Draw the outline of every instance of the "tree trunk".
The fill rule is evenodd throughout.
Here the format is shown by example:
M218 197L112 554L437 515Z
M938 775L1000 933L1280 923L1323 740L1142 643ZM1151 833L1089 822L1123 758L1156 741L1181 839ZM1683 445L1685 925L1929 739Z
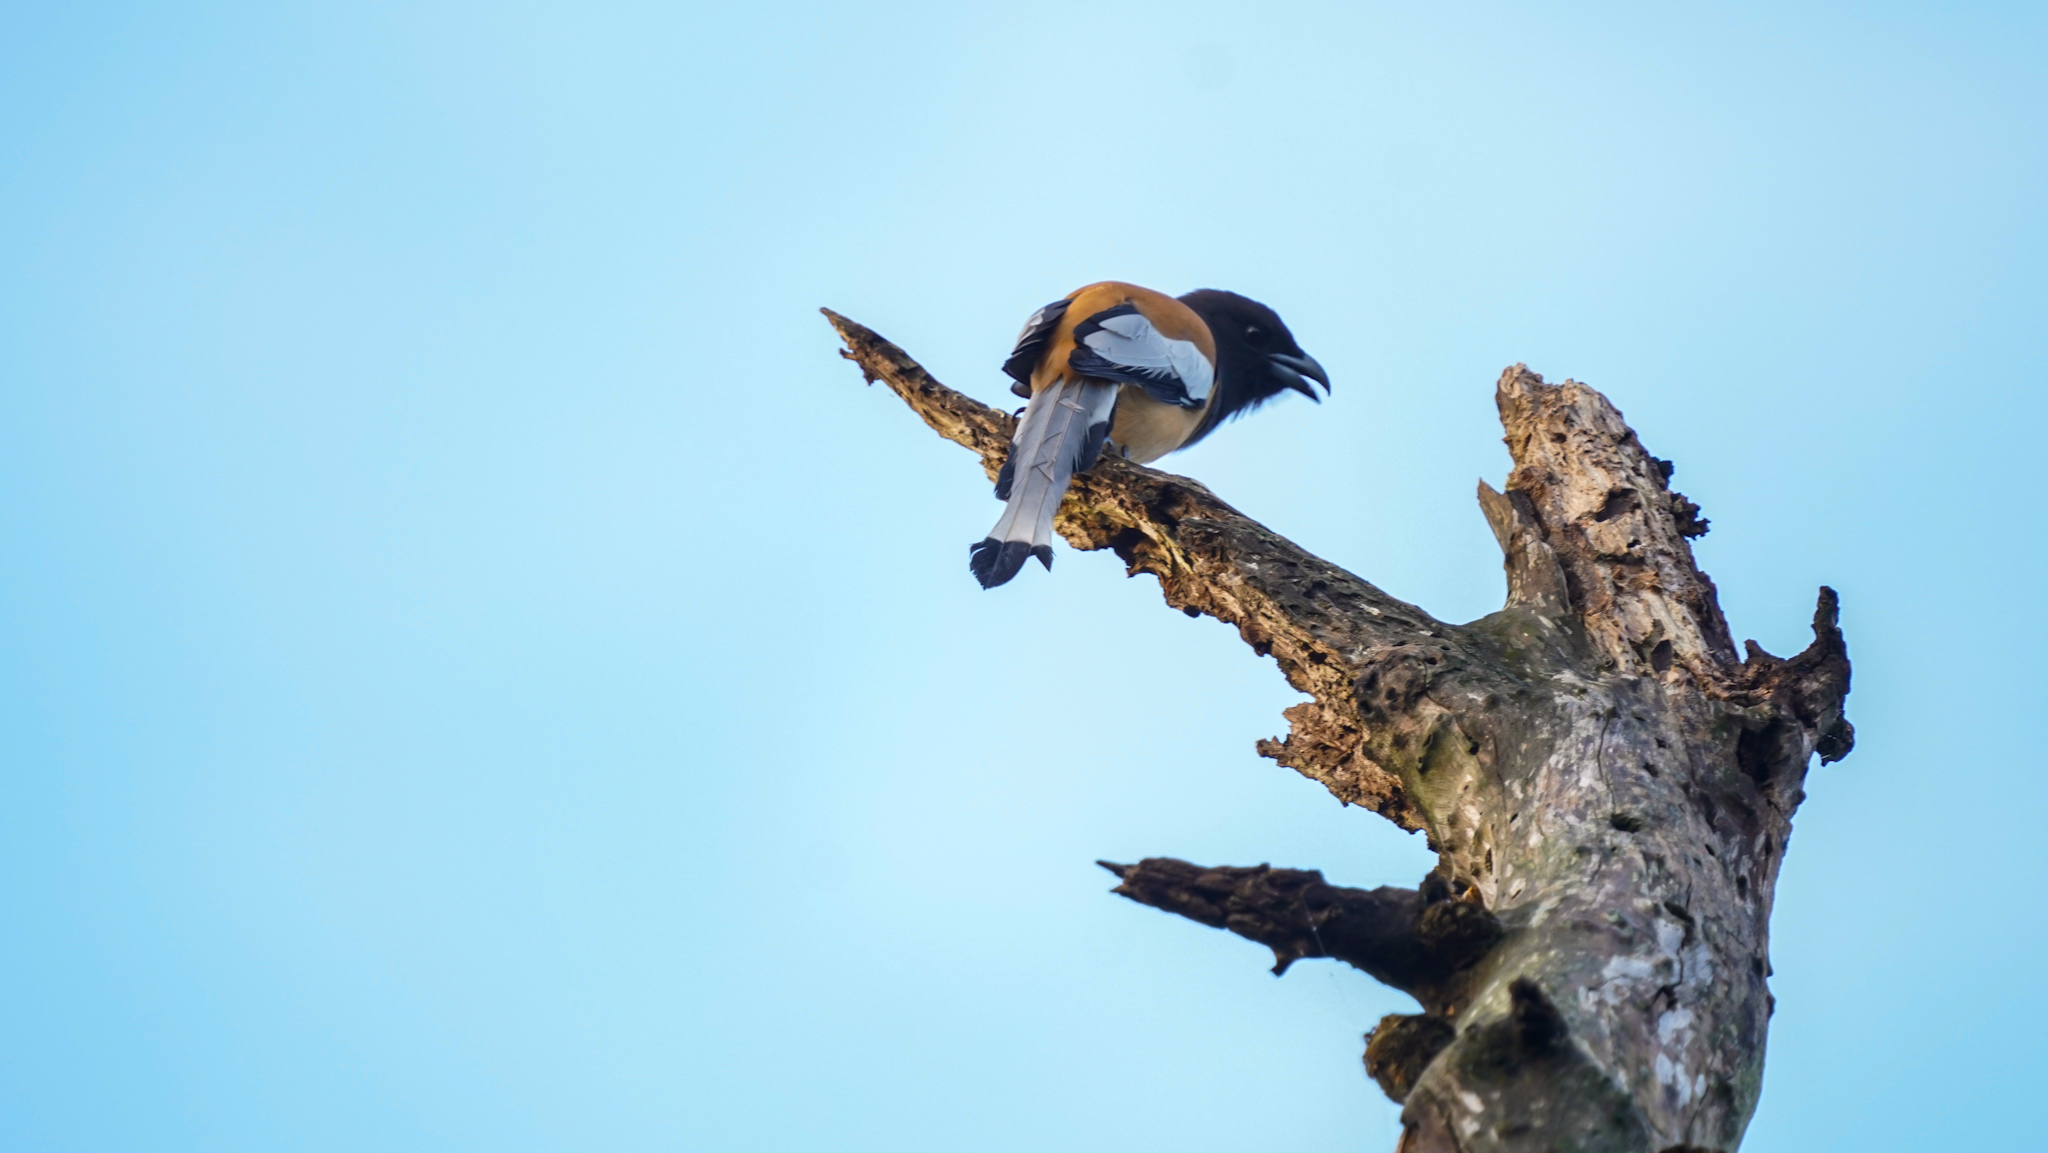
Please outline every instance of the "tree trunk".
M1167 858L1112 865L1121 895L1269 945L1279 972L1300 957L1336 957L1415 997L1424 1013L1386 1018L1367 1038L1366 1069L1403 1108L1402 1152L1735 1150L1759 1097L1769 1014L1768 926L1774 888L1810 758L1840 760L1854 742L1843 708L1851 673L1832 590L1821 589L1812 646L1789 660L1733 645L1711 581L1695 567L1687 539L1707 531L1698 507L1668 487L1672 466L1649 455L1605 396L1575 381L1551 386L1519 364L1501 375L1496 398L1515 466L1502 493L1481 482L1478 501L1504 552L1509 597L1503 610L1466 625L1447 625L1277 536L1187 479L1109 458L1075 480L1056 525L1076 549L1113 549L1134 574L1156 574L1170 606L1227 621L1311 700L1285 710L1292 732L1258 751L1407 829L1425 831L1440 863L1416 890L1334 888L1315 871L1197 866ZM979 453L991 479L1006 456L1012 418L943 387L893 344L827 311L865 377L885 381L938 433Z

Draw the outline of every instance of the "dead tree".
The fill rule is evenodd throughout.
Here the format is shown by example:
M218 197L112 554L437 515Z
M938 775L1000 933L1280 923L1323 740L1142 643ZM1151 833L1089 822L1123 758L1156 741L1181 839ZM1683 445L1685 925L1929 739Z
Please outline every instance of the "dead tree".
M1285 710L1292 732L1258 751L1400 826L1425 833L1440 862L1416 889L1332 887L1315 870L1199 866L1165 857L1112 865L1122 895L1270 946L1279 972L1299 958L1334 957L1414 996L1425 1012L1387 1017L1367 1036L1366 1069L1403 1108L1402 1153L1562 1150L1674 1153L1735 1150L1759 1097L1768 1019L1768 931L1774 888L1811 756L1838 761L1854 741L1843 707L1851 672L1832 590L1820 590L1812 646L1789 660L1733 644L1710 579L1696 568L1687 539L1707 531L1698 506L1669 488L1672 465L1649 454L1604 395L1575 381L1552 386L1519 364L1501 374L1495 397L1515 466L1502 493L1481 482L1477 498L1506 558L1507 606L1469 625L1446 624L1281 538L1190 480L1108 457L1073 482L1056 527L1077 550L1112 549L1134 574L1155 574L1169 606L1228 622L1311 700ZM858 324L826 311L868 381L883 380L936 432L978 453L991 479L1006 456L1013 418L942 386L898 348Z

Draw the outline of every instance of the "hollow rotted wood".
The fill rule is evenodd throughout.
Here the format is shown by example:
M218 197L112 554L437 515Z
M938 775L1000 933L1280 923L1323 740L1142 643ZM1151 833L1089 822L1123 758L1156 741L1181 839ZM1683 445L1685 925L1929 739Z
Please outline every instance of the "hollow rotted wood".
M1172 607L1225 620L1312 700L1286 710L1290 733L1258 750L1404 827L1425 832L1440 864L1419 889L1343 889L1306 870L1196 866L1162 857L1118 867L1119 893L1271 947L1278 971L1309 956L1339 958L1417 996L1425 1013L1381 1021L1365 1054L1369 1072L1403 1104L1404 1153L1554 1150L1734 1150L1758 1099L1771 1000L1766 987L1770 904L1809 762L1846 756L1855 736L1843 712L1850 670L1833 591L1821 590L1811 646L1791 659L1736 645L1688 542L1708 528L1698 506L1670 488L1673 466L1650 455L1605 396L1575 381L1553 386L1518 364L1502 374L1495 394L1514 467L1502 491L1480 485L1481 510L1502 546L1509 595L1503 610L1465 625L1446 624L1285 541L1187 479L1113 459L1076 478L1056 525L1076 549L1114 549L1133 573L1153 572ZM885 382L939 433L977 452L992 478L1006 453L1011 418L942 387L893 344L828 311L862 373Z

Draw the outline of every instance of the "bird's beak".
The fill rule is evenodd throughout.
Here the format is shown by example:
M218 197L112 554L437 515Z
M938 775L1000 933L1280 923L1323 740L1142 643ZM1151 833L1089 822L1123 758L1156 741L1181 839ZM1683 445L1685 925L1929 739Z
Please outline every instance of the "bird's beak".
M1308 382L1313 380L1321 384L1326 394L1332 389L1325 369L1314 359L1305 354L1299 355L1273 353L1267 355L1267 359L1285 382L1285 387L1301 393L1311 400L1319 403L1321 399Z

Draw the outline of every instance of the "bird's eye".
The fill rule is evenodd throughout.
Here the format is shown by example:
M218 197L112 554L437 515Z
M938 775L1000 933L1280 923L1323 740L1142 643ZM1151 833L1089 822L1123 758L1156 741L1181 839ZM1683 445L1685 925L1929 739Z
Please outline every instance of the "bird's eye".
M1264 329L1256 325L1246 327L1245 338L1247 342L1255 346L1262 344L1268 335Z

